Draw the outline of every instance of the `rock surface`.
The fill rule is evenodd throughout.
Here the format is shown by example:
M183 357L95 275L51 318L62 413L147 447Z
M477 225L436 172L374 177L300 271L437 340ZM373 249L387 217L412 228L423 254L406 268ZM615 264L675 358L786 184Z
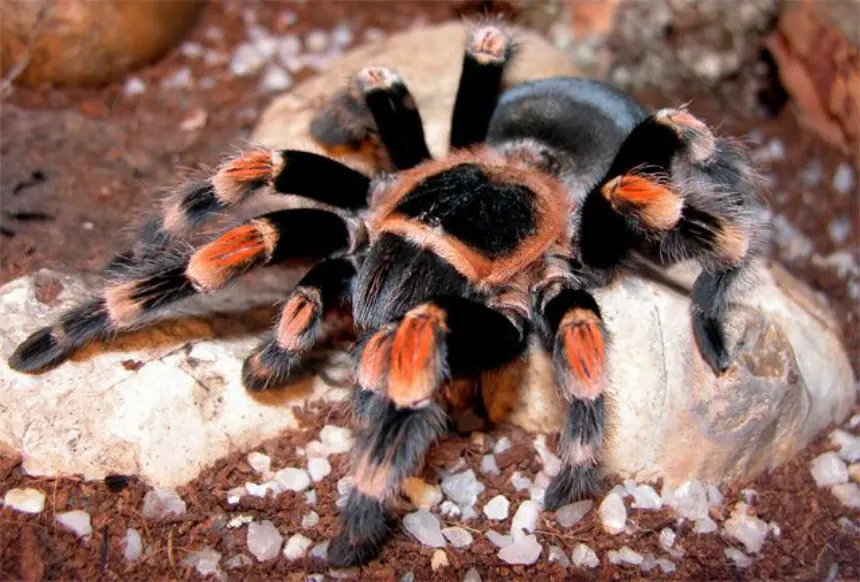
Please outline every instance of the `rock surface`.
M70 473L98 479L109 473L138 474L155 486L176 486L193 478L203 467L237 448L247 449L298 424L288 407L307 397L321 397L330 389L320 380L307 381L260 402L249 397L239 382L242 361L271 321L271 309L246 310L250 307L279 302L298 274L266 270L203 303L186 306L183 318L125 335L105 346L96 345L73 361L39 377L11 372L5 360L27 335L82 298L94 284L90 279L44 272L9 283L0 290L0 440L23 452L25 471L40 475ZM761 267L753 293L746 293L731 314L730 338L739 346L733 366L717 380L699 355L691 335L688 295L693 273L679 268L666 275L626 277L597 294L613 340L610 351L613 406L609 409L611 432L606 454L607 469L643 482L662 477L675 486L691 479L715 482L753 475L787 460L823 427L848 415L856 396L853 375L839 339L837 322L826 306L779 267ZM368 63L392 66L405 78L421 109L430 150L437 156L445 151L465 32L459 23L400 34L349 53L324 74L296 87L264 112L253 141L284 147L311 147L307 131L316 106L342 86L347 75ZM488 407L493 420L511 422L539 432L560 427L562 408L548 379L551 368L545 353L533 348L528 369L522 363L482 380L494 384ZM508 81L574 72L565 57L535 36L524 34L521 53ZM37 290L45 278L58 280L63 291L48 301ZM203 318L198 314L214 310L235 314Z

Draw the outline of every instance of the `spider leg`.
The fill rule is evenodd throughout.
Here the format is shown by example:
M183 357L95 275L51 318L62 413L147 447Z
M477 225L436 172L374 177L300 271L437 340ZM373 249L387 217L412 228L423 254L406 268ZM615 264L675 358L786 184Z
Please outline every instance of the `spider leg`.
M605 356L608 337L596 302L587 291L563 287L553 295L541 297L540 302L543 306L540 314L546 337L551 344L555 373L556 388L563 399L568 402L567 414L559 445L562 462L561 470L552 480L545 494L544 502L547 509L554 510L572 500L583 498L596 490L600 482L599 465L602 453L605 421L604 394L606 383Z
M332 212L320 209L293 209L266 214L231 229L216 239L196 249L174 248L146 261L134 262L113 273L100 297L61 316L58 322L33 334L19 346L9 360L10 367L23 372L38 372L60 364L92 340L106 338L116 332L139 326L176 302L196 294L220 289L255 267L274 264L292 259L316 259L353 252L366 241L363 222L356 218L346 218Z
M294 374L301 372L310 351L326 334L323 323L325 315L349 302L351 289L358 267L358 258L354 256L327 259L313 266L293 290L283 306L272 335L261 343L245 360L242 373L243 384L250 392L258 392L287 383Z
M492 24L475 25L470 29L451 122L450 145L451 149L467 147L484 141L486 136L491 118L500 94L505 66L514 54L515 48L514 41L503 27Z
M705 124L684 110L666 109L653 114L638 125L623 144L605 178L587 197L583 210L580 238L583 262L594 268L607 269L617 264L632 249L642 247L643 239L653 243L661 258L672 261L695 258L704 268L693 290L693 327L700 353L717 374L724 372L732 362L721 322L732 292L736 290L748 269L749 257L760 250L766 233L766 215L758 181L746 155L736 143L715 136Z
M379 136L387 151L395 168L399 170L409 169L431 158L425 139L421 116L414 98L399 75L390 69L382 67L366 67L357 73L353 80L356 90L364 96L365 103L373 117Z
M399 491L402 482L422 461L431 444L447 430L447 415L439 404L442 386L454 376L504 364L520 354L525 347L524 319L512 313L461 297L443 296L413 308L397 322L389 323L363 340L357 350L359 387L353 403L358 425L355 453L355 485L340 516L340 531L331 544L328 555L329 565L341 567L365 563L375 557L388 532L388 500Z

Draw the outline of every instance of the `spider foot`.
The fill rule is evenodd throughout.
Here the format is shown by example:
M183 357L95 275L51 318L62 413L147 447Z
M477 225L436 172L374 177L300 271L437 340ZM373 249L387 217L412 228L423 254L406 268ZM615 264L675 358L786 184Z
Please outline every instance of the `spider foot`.
M389 516L382 502L353 489L350 494L340 519L340 531L333 539L329 547L326 560L329 566L337 568L351 567L365 564L377 556L389 532Z
M481 65L496 64L503 64L512 56L515 46L513 40L503 27L492 24L483 24L474 27L470 31L466 49L467 58L471 57Z
M565 465L549 484L544 497L544 507L550 511L554 511L565 505L594 495L600 487L601 479L598 468L594 465L578 466Z
M689 157L689 161L696 165L706 165L713 161L717 154L717 139L705 123L683 109L664 109L657 112L654 116L655 121L669 127L679 138Z
M732 358L727 347L727 343L721 322L717 318L695 311L692 317L694 334L700 353L704 359L717 375L723 374L731 364Z

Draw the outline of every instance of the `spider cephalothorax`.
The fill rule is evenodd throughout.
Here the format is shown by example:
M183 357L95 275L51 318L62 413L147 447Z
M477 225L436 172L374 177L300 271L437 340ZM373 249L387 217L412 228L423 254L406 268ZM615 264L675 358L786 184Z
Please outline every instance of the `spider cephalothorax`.
M447 428L447 413L460 383L520 359L533 337L542 340L554 358L554 385L569 407L559 445L563 464L545 494L548 509L591 492L597 484L605 421L607 332L591 290L607 283L637 251L666 260L697 259L704 268L693 289L692 325L701 354L718 374L732 362L723 329L723 315L762 239L765 215L754 176L742 151L732 142L715 137L706 125L684 110L670 109L648 115L632 98L596 81L556 77L501 90L502 76L515 46L506 30L493 24L474 27L468 39L452 123L450 155L433 161L425 143L420 115L402 79L385 68L364 68L314 123L312 134L328 149L370 147L384 172L371 177L325 156L294 150L248 152L224 163L211 178L191 185L166 200L161 212L147 223L137 245L108 264L106 287L97 298L64 314L55 325L37 332L20 346L9 362L16 369L33 373L61 363L88 342L141 324L177 301L202 292L215 291L255 267L296 259L319 260L288 295L273 333L246 359L242 377L248 390L258 391L286 383L305 365L311 349L326 336L325 316L346 306L351 311L357 334L354 408L357 426L355 486L341 515L341 531L328 550L332 565L360 564L375 556L387 532L386 503ZM187 241L209 217L236 209L263 192L299 195L312 205L268 213L241 224L197 247Z

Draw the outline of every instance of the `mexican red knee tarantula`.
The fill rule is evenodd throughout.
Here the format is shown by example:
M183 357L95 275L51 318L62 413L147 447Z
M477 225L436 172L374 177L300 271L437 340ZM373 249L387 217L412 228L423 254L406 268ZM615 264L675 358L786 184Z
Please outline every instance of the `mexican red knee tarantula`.
M330 545L328 561L337 566L365 563L376 555L388 531L387 502L448 426L443 391L451 379L472 377L521 357L531 334L541 337L554 359L556 388L569 406L559 446L564 465L546 491L545 504L550 510L592 491L598 482L605 418L607 332L591 291L624 269L632 252L644 252L672 261L694 257L704 268L692 290L692 324L699 351L717 374L725 371L732 360L721 323L731 294L761 242L763 204L748 159L734 143L714 136L705 124L684 110L665 109L650 115L629 96L598 82L576 78L548 78L501 90L503 73L515 50L507 30L487 24L471 29L452 120L449 156L434 161L426 147L419 110L401 78L386 68L367 68L356 75L341 107L314 124L314 136L326 146L376 140L394 171L369 177L326 156L299 151L252 151L225 162L210 179L191 185L167 201L162 213L147 224L137 245L108 264L106 287L97 298L66 313L52 326L34 333L11 357L10 366L27 373L43 370L65 361L87 343L139 325L182 298L219 289L253 268L299 258L319 260L287 297L272 335L246 359L242 376L247 390L258 391L288 382L324 335L323 316L347 304L357 332L355 411L357 422L355 486L342 512L340 533ZM234 209L265 191L300 195L322 204L318 207L283 210L259 216L194 249L182 239L212 215Z

